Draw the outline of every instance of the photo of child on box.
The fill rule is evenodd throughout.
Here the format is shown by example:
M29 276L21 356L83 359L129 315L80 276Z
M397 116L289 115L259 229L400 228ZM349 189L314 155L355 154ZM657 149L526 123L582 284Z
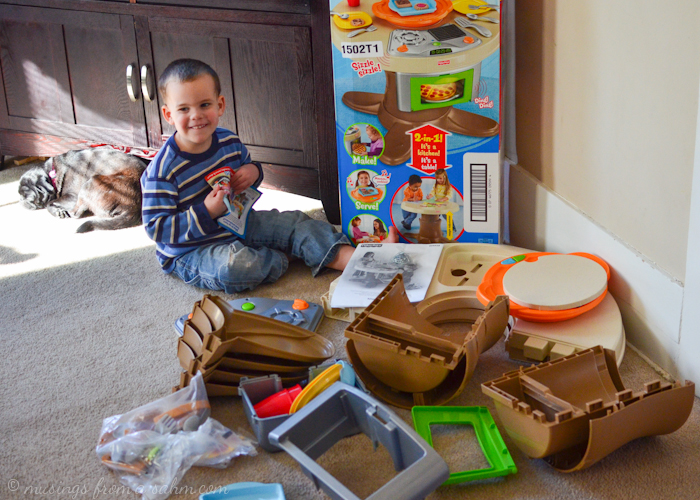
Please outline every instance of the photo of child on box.
M371 214L399 230L402 242L417 243L469 242L498 243L500 239L500 211L501 173L499 122L501 75L500 23L492 21L500 14L487 8L473 10L477 19L469 19L448 1L424 2L418 9L414 3L394 0L364 1L353 7L347 1L329 0L331 23L339 178L347 185L341 192L342 227L350 227L355 216ZM345 21L362 18L363 26L357 27ZM381 199L372 199L375 190L386 193ZM363 170L371 175L369 185Z

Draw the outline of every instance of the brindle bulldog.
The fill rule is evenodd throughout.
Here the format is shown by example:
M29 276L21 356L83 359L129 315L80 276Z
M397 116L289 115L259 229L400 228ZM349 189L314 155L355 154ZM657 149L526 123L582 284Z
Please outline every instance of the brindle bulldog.
M44 164L33 168L24 173L20 179L19 190L22 206L32 210L47 208L50 214L59 218L78 218L94 215L94 219L85 222L78 227L77 232L82 233L97 229L112 230L141 225L141 208L142 204L140 178L145 168L145 164L140 158L108 148L92 148L83 150L71 151L46 160Z

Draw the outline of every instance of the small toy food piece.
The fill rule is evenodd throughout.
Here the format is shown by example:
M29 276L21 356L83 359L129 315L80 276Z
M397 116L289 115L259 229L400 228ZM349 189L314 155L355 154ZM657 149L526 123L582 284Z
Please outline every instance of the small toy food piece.
M358 27L362 26L366 23L365 22L362 18L358 17L351 19L350 22L353 26Z
M427 3L420 2L412 5L415 10L424 10L429 8L429 6Z
M421 97L426 100L431 101L443 101L451 98L457 93L457 87L456 83L448 83L446 84L425 84L420 86Z
M394 3L397 8L407 8L412 6L410 0L395 0Z
M366 153L366 148L363 144L359 143L356 143L352 145L352 153L358 155L360 155Z
M379 194L379 192L376 188L372 187L363 187L358 189L359 193L363 196L371 196Z

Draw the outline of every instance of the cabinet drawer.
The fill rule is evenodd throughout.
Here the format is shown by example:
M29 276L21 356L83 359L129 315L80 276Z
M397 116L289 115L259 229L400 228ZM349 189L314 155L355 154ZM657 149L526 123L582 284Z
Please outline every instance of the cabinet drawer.
M174 5L186 7L213 8L218 8L230 10L247 10L297 14L310 14L310 0L236 0L234 3L229 0L200 0L196 1L190 0L137 0L141 4L166 5Z

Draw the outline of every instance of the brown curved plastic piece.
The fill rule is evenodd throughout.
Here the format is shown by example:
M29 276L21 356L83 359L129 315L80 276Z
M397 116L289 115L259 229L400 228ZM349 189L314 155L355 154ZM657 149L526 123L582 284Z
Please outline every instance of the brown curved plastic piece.
M598 346L553 361L507 373L501 378L482 384L482 391L493 399L499 416L509 435L523 452L533 458L544 458L550 465L563 472L571 472L589 467L625 444L639 437L667 434L679 429L689 417L694 401L694 382L672 382L657 380L645 384L644 390L636 393L624 387L619 376L614 352Z
M245 370L253 370L276 374L301 372L308 369L309 364L307 363L286 360L269 356L250 355L232 352L227 352L217 365L220 368L228 371ZM180 339L178 343L178 357L182 368L187 370L190 364L197 356L184 339Z
M288 384L295 383L307 377L309 367L322 362L334 355L334 346L330 341L311 331L270 318L233 309L229 303L216 296L205 295L203 299L195 304L191 316L184 322L183 335L178 342L178 358L183 369L179 388L186 387L197 373L201 373L209 390L216 395L237 395L237 386L243 377L256 377L282 372L282 382ZM232 386L236 391L229 391Z
M191 325L195 326L199 333L203 335L212 333L215 328L213 328L212 323L208 317L205 311L201 308L199 304L195 304L193 311L189 320Z
M301 338L292 338L269 334L265 335L249 335L236 337L228 341L222 341L217 337L213 335L205 337L202 354L202 360L205 366L209 366L219 361L228 352L262 355L277 357L281 359L299 361L314 364L320 363L334 354L334 347L329 341L320 336Z
M233 390L231 394L226 391L222 391L222 387L232 387L237 389L240 382L243 378L253 378L269 375L273 372L265 370L229 369L224 363L228 358L223 358L220 362L208 368L204 368L201 362L201 358L198 357L190 361L181 374L179 389L189 385L192 379L197 373L201 373L203 379L208 391L211 385L219 388L215 391L220 395L238 395ZM298 383L308 377L308 372L310 365L305 365L297 371L284 373L279 377L285 387ZM213 394L207 393L211 397Z
M475 301L465 293L457 292L436 295L414 306L408 300L401 275L397 275L378 296L346 329L346 350L357 375L372 392L385 401L398 407L409 408L415 405L442 405L459 394L473 373L479 354L492 346L502 336L508 321L508 297L500 297L486 308L473 324L461 331L448 334L433 323L452 322L473 323Z
M312 363L320 363L334 354L334 347L331 342L317 334L306 329L270 318L236 310L227 302L217 296L205 295L201 302L195 304L192 317L184 322L183 339L197 356L201 356L204 368L216 363L228 352L233 352L275 357L280 359ZM201 330L207 326L214 327L210 334L205 334ZM195 333L201 340L201 350L196 344Z

